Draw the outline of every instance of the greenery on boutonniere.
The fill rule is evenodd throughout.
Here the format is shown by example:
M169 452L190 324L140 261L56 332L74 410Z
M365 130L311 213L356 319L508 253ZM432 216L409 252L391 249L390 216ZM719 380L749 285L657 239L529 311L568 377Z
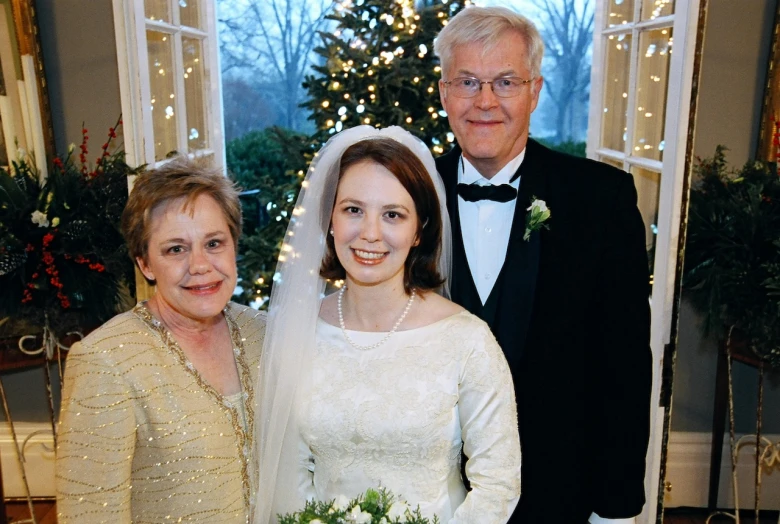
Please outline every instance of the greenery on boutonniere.
M540 200L533 196L531 205L527 209L528 212L526 216L526 226L523 238L524 241L529 241L531 233L539 230L543 228L549 229L549 225L545 223L550 217L551 213L544 200Z
M138 172L125 163L123 150L111 152L112 141L117 135L117 128L112 128L93 167L87 161L88 130L82 129L83 140L78 150L72 145L66 156L54 158L47 179L41 181L34 162L22 152L6 171L0 171L0 289L0 316L40 326L47 325L60 337L70 330L98 325L117 313L132 290L134 273L119 227L121 215L127 201L128 175Z
M776 164L759 161L748 162L740 169L729 168L726 163L724 146L718 146L713 159L698 159L694 171L697 178L691 191L685 262L684 285L695 306L704 316L706 332L713 331L722 338L732 326L759 358L775 368L780 368L780 182Z
M370 489L363 495L351 500L344 496L327 502L307 501L304 509L298 512L279 516L279 524L395 524L401 523L412 524L438 524L439 520L435 515L432 521L421 515L419 507L413 511L405 501L395 499L393 493L383 488L377 490Z

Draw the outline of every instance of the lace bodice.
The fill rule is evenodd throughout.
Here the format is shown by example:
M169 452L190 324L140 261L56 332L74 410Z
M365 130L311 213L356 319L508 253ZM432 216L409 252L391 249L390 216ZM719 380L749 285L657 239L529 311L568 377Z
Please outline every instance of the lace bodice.
M371 487L385 486L430 517L437 514L442 522L475 523L505 523L520 495L520 452L514 392L507 363L487 325L470 313L462 312L425 327L395 333L386 343L376 349L360 351L348 344L339 328L318 320L310 404L303 406L303 466L310 469L302 471L304 496L326 501L343 495L351 498ZM356 344L367 345L380 340L384 333L349 332ZM468 460L465 468L473 489L467 494L460 476L461 446Z

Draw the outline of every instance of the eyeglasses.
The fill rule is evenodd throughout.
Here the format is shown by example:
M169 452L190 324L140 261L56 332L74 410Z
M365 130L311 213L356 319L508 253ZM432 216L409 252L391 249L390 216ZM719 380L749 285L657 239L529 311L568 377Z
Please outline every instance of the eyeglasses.
M519 95L523 86L532 82L534 78L524 80L518 77L502 77L487 81L482 81L477 78L471 77L457 77L450 81L443 82L450 88L453 96L460 98L472 98L476 96L481 92L483 84L489 84L496 97L503 98L511 98Z

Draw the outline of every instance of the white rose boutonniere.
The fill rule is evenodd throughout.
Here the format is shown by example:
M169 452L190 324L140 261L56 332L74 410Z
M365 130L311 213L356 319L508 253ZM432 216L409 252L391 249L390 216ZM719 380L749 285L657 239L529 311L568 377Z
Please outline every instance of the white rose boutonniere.
M526 226L523 238L524 241L529 241L531 233L539 230L542 228L549 229L549 225L545 223L551 216L550 210L547 206L545 201L538 199L534 196L531 204L527 209Z

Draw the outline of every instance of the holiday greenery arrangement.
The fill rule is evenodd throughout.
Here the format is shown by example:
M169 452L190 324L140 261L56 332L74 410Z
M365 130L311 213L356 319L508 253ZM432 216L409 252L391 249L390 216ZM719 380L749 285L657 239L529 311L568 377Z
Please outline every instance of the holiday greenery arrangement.
M715 330L722 336L733 327L759 358L772 367L780 369L780 180L776 164L757 161L748 163L738 171L727 166L724 146L718 146L712 159L699 160L694 172L698 178L691 191L687 244L685 254L684 285L698 310L704 314L706 331Z
M83 128L83 139L77 155L73 146L64 158L55 158L46 181L41 181L33 163L23 156L12 164L7 172L0 172L0 289L0 318L22 319L29 324L48 327L59 338L72 329L97 326L119 311L123 300L128 296L134 281L133 267L119 229L120 217L127 200L127 176L138 172L125 164L123 151L110 152L117 128L110 128L108 137L94 166L88 164L88 130Z
M329 502L308 501L302 511L279 517L279 524L343 524L347 523L362 524L395 524L399 523L416 524L439 524L438 518L434 517L432 521L422 516L419 509L412 510L404 501L395 499L392 493L385 489L374 490L370 488L365 494L351 500L343 496Z

